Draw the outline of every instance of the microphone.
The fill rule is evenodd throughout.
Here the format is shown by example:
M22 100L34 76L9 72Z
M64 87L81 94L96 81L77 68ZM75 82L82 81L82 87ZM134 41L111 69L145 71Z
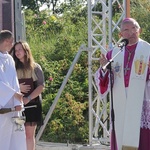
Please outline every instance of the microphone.
M122 39L118 46L118 47L122 47L121 48L125 46L129 43L129 40L127 39Z
M129 42L129 40L127 39L122 39L120 43L119 42L118 47L121 47L121 50L116 54L114 55L116 56L112 56L114 57L110 59L107 63L108 64L104 64L106 65L102 67L102 70L104 70L109 67L111 67L107 65L110 65L111 61L112 63L115 57L116 58L120 52L121 52L123 47L127 45Z

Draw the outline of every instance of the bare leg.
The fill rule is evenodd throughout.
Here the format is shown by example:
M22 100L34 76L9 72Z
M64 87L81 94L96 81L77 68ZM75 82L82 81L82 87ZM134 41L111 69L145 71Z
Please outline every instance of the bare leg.
M36 127L36 125L32 126L27 125L25 126L26 136L27 150L35 150L35 133L37 125Z

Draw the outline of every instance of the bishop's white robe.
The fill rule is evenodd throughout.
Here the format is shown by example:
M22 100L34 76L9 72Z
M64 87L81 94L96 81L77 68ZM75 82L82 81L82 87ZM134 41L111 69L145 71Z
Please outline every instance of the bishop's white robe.
M135 53L131 70L131 73L129 81L129 87L125 89L124 80L124 50L115 58L113 63L112 64L114 75L113 97L115 117L115 127L116 135L118 150L137 150L139 145L140 125L142 109L143 102L144 96L144 91L146 83L146 78L148 67L149 58L150 54L150 45L146 42L140 39L137 45ZM98 73L99 71L95 74L96 83L100 92L100 86L99 88L100 82ZM113 56L120 50L119 48L115 48L112 52L112 56ZM108 90L100 96L106 96L106 92L108 92L110 87L108 84Z

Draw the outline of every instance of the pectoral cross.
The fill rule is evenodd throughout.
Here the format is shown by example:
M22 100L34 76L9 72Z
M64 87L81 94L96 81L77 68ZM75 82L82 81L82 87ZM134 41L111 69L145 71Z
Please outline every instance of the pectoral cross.
M131 68L130 69L129 64L131 57L132 53L136 52L134 50L130 52L127 48L126 49L128 52L127 64L125 68L124 67L124 72L125 76L127 73Z
M130 69L130 67L128 67L128 64L124 69L124 72L125 76Z

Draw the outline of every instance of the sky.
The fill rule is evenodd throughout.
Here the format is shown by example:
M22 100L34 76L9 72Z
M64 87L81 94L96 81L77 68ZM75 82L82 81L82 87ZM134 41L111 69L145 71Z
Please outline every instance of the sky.
M40 12L42 10L44 10L48 8L47 5L48 4L42 4L44 5L40 8ZM64 2L66 0L59 0L58 3L58 4ZM52 6L52 5L51 4L51 6Z

